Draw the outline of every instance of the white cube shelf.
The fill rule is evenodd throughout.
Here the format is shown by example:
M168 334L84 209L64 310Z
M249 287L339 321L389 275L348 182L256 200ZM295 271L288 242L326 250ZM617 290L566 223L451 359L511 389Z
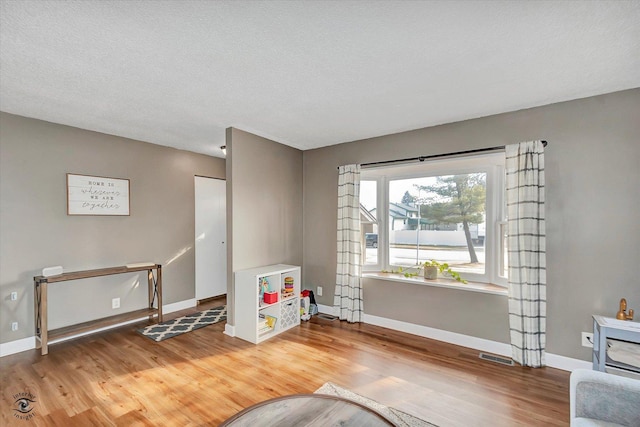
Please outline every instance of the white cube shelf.
M300 284L301 280L300 267L282 264L273 265L237 271L234 273L235 283L234 293L235 297L234 307L235 327L235 336L244 340L257 344L289 329L300 324ZM265 287L277 294L277 301L266 304L261 294ZM286 293L285 279L293 280L293 292ZM273 327L264 326L267 319L276 319Z

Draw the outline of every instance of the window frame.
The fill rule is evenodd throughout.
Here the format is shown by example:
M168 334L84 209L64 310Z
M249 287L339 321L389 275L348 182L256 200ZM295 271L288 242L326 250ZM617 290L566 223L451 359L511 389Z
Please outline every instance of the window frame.
M504 174L504 153L496 153L471 156L447 158L416 163L370 168L363 168L361 172L361 180L372 181L377 181L376 189L378 236L378 259L376 264L363 264L363 272L390 270L395 266L389 265L389 189L391 181L434 176L444 176L471 173L486 173L485 229L485 274L464 273L464 278L470 281L507 286L507 278L501 275L500 266L500 261L504 255L502 240L500 233L500 224L506 222L506 206L504 198L505 179Z

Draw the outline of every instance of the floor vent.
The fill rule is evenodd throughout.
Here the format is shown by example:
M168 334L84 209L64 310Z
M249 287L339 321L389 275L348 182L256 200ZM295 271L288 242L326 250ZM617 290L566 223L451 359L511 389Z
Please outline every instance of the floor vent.
M323 313L319 313L318 315L317 313L317 317L323 319L333 321L337 319L337 317L332 315Z
M509 366L514 366L514 363L512 359L501 356L498 356L490 354L484 353L480 353L479 356L482 359Z

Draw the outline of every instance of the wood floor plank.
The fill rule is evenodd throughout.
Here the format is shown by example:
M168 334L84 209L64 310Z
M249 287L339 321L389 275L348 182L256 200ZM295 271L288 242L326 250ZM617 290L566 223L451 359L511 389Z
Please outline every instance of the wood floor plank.
M551 368L534 369L500 365L479 359L477 351L369 325L355 325L315 318L257 346L223 334L224 322L213 325L157 343L135 332L142 324L127 326L50 346L50 354L42 357L36 349L0 359L0 379L2 386L0 405L0 425L22 425L26 422L14 416L15 394L28 391L36 397L31 425L37 426L74 425L154 426L217 425L240 410L264 400L289 394L310 393L329 381L362 395L442 426L568 426L569 412L568 395L569 373ZM220 305L220 299L207 302L200 310ZM176 317L196 310L171 314Z

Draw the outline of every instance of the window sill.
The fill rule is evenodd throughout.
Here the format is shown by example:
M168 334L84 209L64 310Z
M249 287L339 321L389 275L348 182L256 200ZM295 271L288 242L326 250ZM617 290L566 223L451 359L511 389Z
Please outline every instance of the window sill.
M421 285L444 288L498 295L508 296L508 292L506 288L498 285L474 282L469 282L465 284L452 279L440 278L433 280L427 280L420 276L414 277L404 277L402 274L394 273L370 272L361 273L363 278L379 280L384 280Z

